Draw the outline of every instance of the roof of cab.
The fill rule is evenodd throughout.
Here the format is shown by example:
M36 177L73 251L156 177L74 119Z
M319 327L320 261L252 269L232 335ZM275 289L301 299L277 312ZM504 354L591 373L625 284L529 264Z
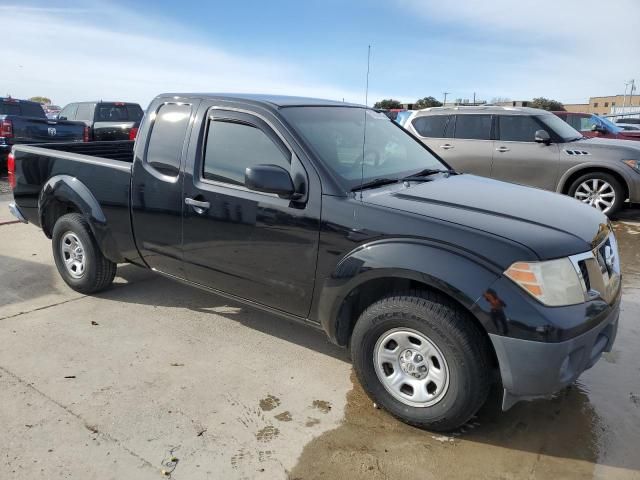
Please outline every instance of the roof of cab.
M261 94L229 93L166 93L158 96L164 98L170 97L179 98L204 98L266 105L274 108L278 108L298 106L328 106L351 107L365 107L362 105L332 100L304 97L279 95Z

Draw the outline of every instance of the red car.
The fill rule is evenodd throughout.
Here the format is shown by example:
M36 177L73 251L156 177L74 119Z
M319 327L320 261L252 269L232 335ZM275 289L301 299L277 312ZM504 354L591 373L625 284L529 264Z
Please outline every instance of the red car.
M587 137L611 138L629 140L640 140L640 131L633 131L625 130L620 127L606 118L587 113L575 113L563 111L561 112L552 112Z

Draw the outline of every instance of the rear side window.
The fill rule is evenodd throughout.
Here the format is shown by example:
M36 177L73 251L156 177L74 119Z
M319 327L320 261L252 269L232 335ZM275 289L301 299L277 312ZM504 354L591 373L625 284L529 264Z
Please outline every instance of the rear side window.
M157 112L153 123L146 154L146 160L149 165L164 175L175 176L179 175L182 150L191 112L191 106L182 104L164 104Z
M492 119L491 115L482 115L471 114L467 115L457 115L455 131L455 139L461 139L491 140Z
M535 132L543 128L539 125L534 118L527 116L514 116L504 115L499 117L500 140L506 141L527 142L535 142Z
M21 115L27 117L47 118L44 111L40 104L24 102L19 104L21 109Z
M567 123L577 130L582 130L582 118L589 119L588 117L583 117L576 115L568 115L565 117L559 117L563 119L567 122Z
M93 115L94 105L90 104L78 104L76 115L76 120L85 121L93 121Z
M577 130L582 131L590 131L594 125L598 124L599 122L591 117L577 117L579 118L579 122L577 122L577 126L574 126Z
M284 147L278 145L262 130L248 123L226 120L211 120L209 126L203 168L203 178L238 185L244 185L245 169L260 164L270 164L280 166L288 170L290 169L290 155L284 151Z
M429 116L423 116L415 118L411 123L420 136L425 137L443 138L444 134L449 118L447 115L433 115Z

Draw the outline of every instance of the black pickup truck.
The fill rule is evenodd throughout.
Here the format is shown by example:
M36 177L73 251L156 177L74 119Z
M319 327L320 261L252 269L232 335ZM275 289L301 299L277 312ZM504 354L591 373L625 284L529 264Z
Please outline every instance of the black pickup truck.
M0 97L0 164L3 165L13 145L20 144L29 144L49 142L79 142L86 141L87 131L82 123L68 121L48 119L42 107L39 103L6 97Z
M467 422L486 400L492 383L503 387L503 410L520 400L548 395L569 384L612 348L617 329L621 295L621 279L616 240L606 216L595 209L559 194L455 172L432 151L382 114L355 104L291 97L166 94L153 100L135 142L15 147L11 164L14 201L10 208L19 219L38 225L51 240L57 270L72 289L85 293L97 292L111 285L118 263L128 262L255 307L325 330L332 342L349 347L358 379L376 403L409 424L436 430L451 430Z
M123 102L111 102L99 101L97 102L82 102L70 103L63 108L58 117L60 119L81 121L88 127L88 141L135 140L140 122L143 116L143 111L139 104Z

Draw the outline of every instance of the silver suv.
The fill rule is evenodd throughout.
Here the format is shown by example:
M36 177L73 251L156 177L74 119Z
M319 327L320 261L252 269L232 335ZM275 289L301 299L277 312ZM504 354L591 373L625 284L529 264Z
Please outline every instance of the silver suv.
M541 188L567 194L610 215L620 209L626 200L640 203L640 145L630 141L583 137L578 131L550 112L529 108L484 106L480 107L435 107L414 112L404 126L436 152L456 170L497 179Z

